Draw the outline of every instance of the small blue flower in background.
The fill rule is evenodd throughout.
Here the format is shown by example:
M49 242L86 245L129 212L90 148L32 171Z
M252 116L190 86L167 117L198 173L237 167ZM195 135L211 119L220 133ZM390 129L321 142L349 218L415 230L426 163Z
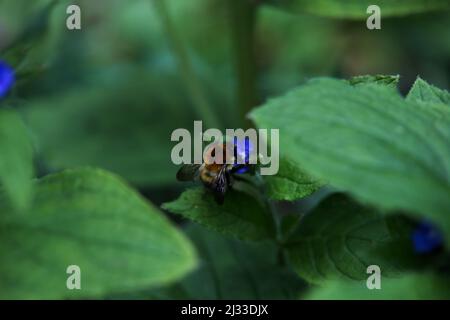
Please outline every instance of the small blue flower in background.
M436 226L428 222L421 222L416 228L413 232L412 239L415 253L423 254L430 253L437 249L442 247L444 242L443 235L437 228Z
M15 78L14 71L9 65L4 62L0 60L0 98L5 97L8 92L13 85L15 81Z
M253 145L248 137L247 138L246 136L244 140L238 140L237 137L234 137L234 143L236 147L236 155L237 159L240 159L241 164L243 159L245 163L245 164L249 164L250 158L250 156L253 151ZM245 173L249 171L249 167L247 166L242 166L244 167L237 169L236 173L240 174ZM239 164L235 164L235 166L239 166Z

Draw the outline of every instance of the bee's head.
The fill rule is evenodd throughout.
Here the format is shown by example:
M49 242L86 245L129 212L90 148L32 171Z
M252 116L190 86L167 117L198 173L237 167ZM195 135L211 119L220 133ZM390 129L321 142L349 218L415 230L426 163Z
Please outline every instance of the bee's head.
M233 152L230 146L229 145L228 147L226 143L219 143L208 146L204 153L203 158L204 163L208 165L213 164L224 165L222 164L233 162L234 160L233 156Z

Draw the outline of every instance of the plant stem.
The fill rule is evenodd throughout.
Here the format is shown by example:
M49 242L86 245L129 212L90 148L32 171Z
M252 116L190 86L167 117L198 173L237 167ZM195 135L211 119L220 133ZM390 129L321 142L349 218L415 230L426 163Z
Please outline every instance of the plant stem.
M166 3L167 0L153 0L154 3L162 22L163 27L178 61L178 65L184 82L189 95L196 110L206 123L207 126L217 128L220 126L220 122L214 111L209 104L207 100L206 95L201 85L200 81L196 76L189 59L187 51L170 17Z
M254 32L256 17L257 5L249 0L227 0L230 6L231 23L233 42L235 70L237 78L237 86L236 90L238 107L240 112L240 116L243 122L244 127L252 127L251 122L246 117L250 110L257 104L256 89L256 70L255 59L254 36Z

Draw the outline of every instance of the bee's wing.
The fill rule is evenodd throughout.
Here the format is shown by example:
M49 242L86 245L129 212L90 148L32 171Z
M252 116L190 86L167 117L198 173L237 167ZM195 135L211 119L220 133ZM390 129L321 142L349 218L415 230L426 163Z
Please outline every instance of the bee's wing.
M216 202L219 204L223 204L224 200L225 194L228 188L228 184L227 175L225 167L220 170L220 171L212 183L212 188L214 192Z
M182 181L190 181L195 179L198 175L199 170L201 166L200 164L184 164L178 171L176 176L177 180Z

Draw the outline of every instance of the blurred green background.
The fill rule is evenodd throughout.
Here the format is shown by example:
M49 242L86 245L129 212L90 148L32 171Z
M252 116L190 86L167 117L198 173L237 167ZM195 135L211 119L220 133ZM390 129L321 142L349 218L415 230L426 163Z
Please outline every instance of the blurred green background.
M21 59L18 72L24 75L15 91L25 103L18 103L35 137L41 174L68 167L88 164L102 167L121 175L143 190L152 189L165 190L152 200L160 202L167 192L177 192L177 184L173 178L177 168L170 162L170 132L179 127L191 129L195 119L204 119L194 104L179 67L179 61L170 38L162 24L162 20L152 1L99 0L78 2L82 9L82 31L65 29L66 3L60 0L50 11L48 25L39 20L33 31L43 33L30 40L32 48ZM449 13L434 13L409 16L405 18L383 18L381 30L367 30L364 21L351 21L288 13L277 8L262 6L258 11L255 24L254 57L256 69L256 103L262 103L268 98L285 92L312 77L329 76L344 78L364 74L401 74L400 86L405 93L418 75L442 89L448 87L450 74L450 32L448 26ZM202 95L213 110L220 128L239 127L241 119L236 93L237 80L232 35L235 22L226 1L214 0L171 0L165 3L175 31L188 56L191 68L201 87ZM37 19L50 1L1 1L0 17L2 34L0 46L6 46L22 30Z

